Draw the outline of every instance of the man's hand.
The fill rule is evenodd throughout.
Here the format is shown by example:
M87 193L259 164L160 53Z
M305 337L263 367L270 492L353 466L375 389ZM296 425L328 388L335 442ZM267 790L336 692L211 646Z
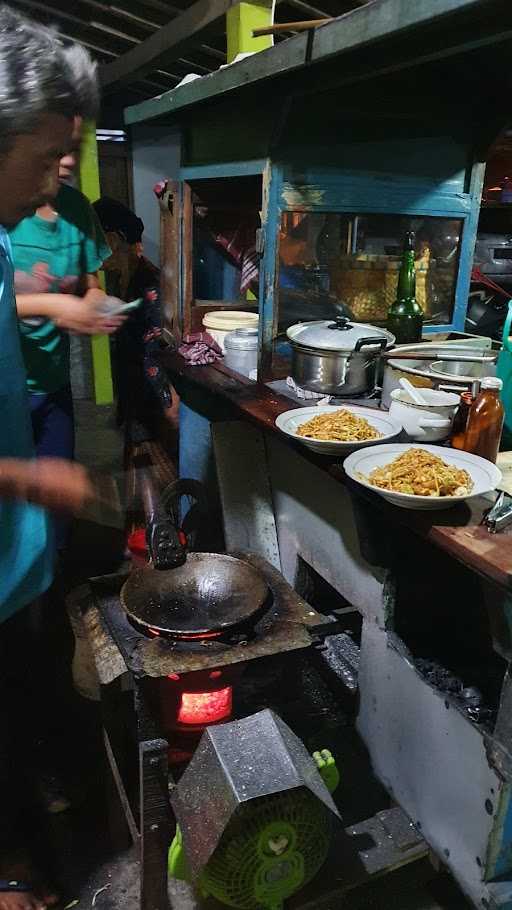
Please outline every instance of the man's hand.
M118 330L125 320L123 316L105 316L100 313L97 308L105 296L104 292L97 289L90 289L83 298L67 295L59 295L59 299L55 304L52 319L58 327L77 334L111 334Z
M0 498L25 500L55 511L80 512L83 507L94 498L94 490L88 475L84 468L77 464L56 458L42 458L31 461L16 459L0 459Z

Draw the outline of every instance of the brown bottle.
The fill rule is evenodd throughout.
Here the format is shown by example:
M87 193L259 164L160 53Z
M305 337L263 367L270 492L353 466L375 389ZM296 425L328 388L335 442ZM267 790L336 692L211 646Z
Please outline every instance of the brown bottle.
M468 417L463 448L467 451L487 459L495 463L497 458L504 421L504 409L499 397L503 384L499 378L487 377L481 380L481 391L471 406Z
M468 391L461 394L460 398L460 402L454 418L451 435L450 442L451 447L458 449L464 449L465 436L469 413L473 400L472 394Z

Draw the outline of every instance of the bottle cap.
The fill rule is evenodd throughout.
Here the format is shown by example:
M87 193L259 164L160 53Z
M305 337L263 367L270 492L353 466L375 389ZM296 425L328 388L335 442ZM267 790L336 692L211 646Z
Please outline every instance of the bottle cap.
M484 377L481 381L481 389L488 389L501 391L503 387L503 383L502 380L496 377Z

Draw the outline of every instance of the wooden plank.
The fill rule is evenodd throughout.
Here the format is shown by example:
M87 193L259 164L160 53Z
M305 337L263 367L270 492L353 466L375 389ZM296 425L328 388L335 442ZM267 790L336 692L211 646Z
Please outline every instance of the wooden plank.
M112 86L122 82L133 81L158 67L163 61L167 66L171 60L178 58L192 41L196 41L201 33L224 16L232 5L232 0L198 0L191 7L155 32L143 42L114 61L100 67L100 80L103 87Z
M496 535L490 535L480 523L484 512L490 504L487 498L478 497L459 507L438 513L417 512L394 507L378 495L353 484L354 492L371 500L374 507L385 513L390 523L398 523L450 553L470 568L502 587L512 590L512 528ZM290 398L279 394L262 384L253 382L229 370L221 364L202 367L191 367L178 355L167 353L163 356L163 362L179 391L190 384L204 389L206 406L207 396L217 395L232 405L234 417L242 416L271 432L279 433L282 440L296 448L298 444L281 434L275 426L275 418L292 406ZM343 484L347 481L339 461L328 456L317 456L300 446L301 455Z
M184 182L182 196L181 227L181 250L180 261L182 265L182 304L183 308L182 325L183 335L193 331L192 318L192 312L194 304L193 273L193 209L191 188L189 182Z
M172 817L168 795L168 743L164 740L158 739L140 743L141 852L141 910L168 910L169 904L167 889L167 864L168 852L173 834Z
M105 749L117 795L124 814L124 818L132 839L133 843L138 844L140 840L140 836L122 778L112 746L107 732L104 728L103 733Z
M181 204L181 187L178 182L170 181L164 196L159 202L160 208L160 252L161 282L160 286L162 302L164 327L178 339L180 332L180 302L179 259Z
M350 12L327 24L315 32L313 43L309 33L302 33L234 66L223 69L179 89L174 89L158 97L125 109L125 122L129 124L139 122L181 109L240 88L274 77L288 75L297 69L326 61L333 57L395 37L414 29L421 32L428 23L430 41L434 25L450 17L457 18L467 25L472 13L480 14L485 9L491 17L496 16L496 35L484 37L486 41L503 40L505 4L499 0L417 0L413 3L405 3L401 0L375 0L366 6ZM439 43L435 40L429 45L425 35L425 50L430 47L435 54L439 54ZM458 47L456 37L449 53L464 50L464 41ZM366 56L364 64L367 73L371 75L372 65ZM402 40L403 52L407 51L407 42Z

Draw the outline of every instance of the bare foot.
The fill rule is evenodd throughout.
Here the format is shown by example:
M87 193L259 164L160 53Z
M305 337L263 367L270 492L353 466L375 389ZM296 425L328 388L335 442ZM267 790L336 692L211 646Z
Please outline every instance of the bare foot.
M49 887L42 884L34 885L34 891L26 891L0 892L0 910L45 910L59 903L59 896ZM34 870L28 856L24 850L15 850L8 856L3 856L0 860L0 879L8 881L34 882Z
M30 892L0 892L0 910L46 910L47 904Z

